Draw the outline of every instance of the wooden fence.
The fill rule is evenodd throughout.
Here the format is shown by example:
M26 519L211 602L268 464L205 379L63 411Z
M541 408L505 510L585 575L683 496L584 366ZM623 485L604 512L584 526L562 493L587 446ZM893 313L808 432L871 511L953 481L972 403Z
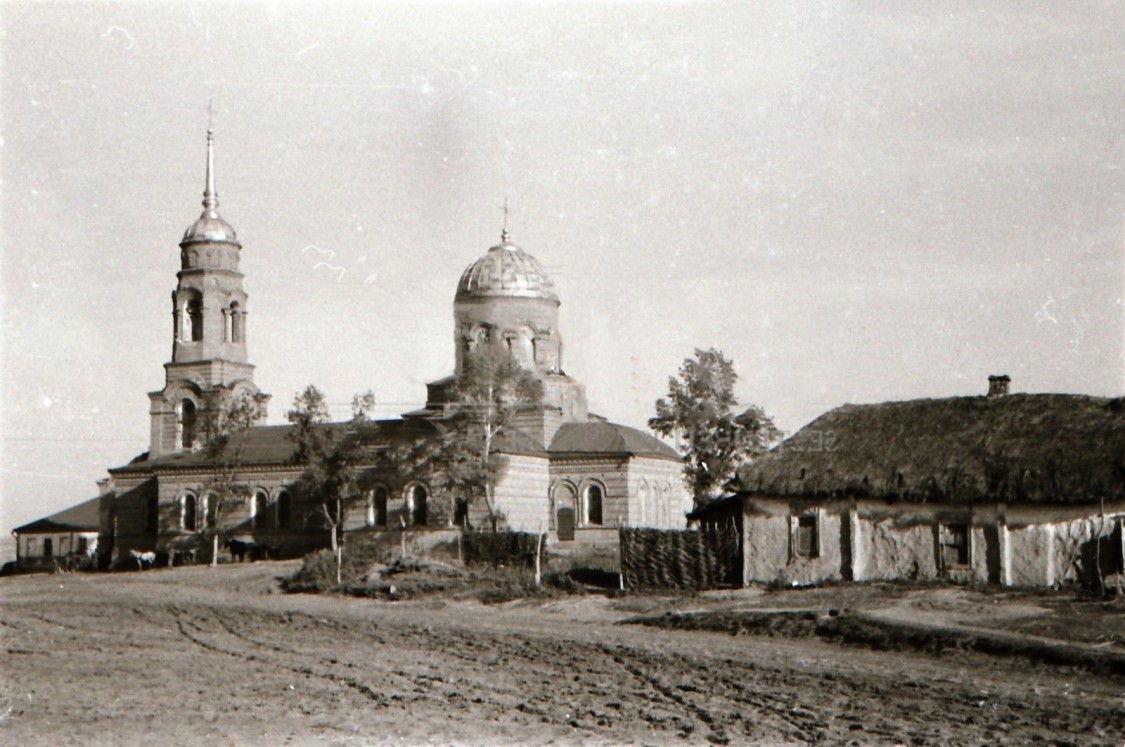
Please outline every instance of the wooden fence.
M652 529L624 528L620 529L620 550L622 581L625 588L668 588L709 589L740 585L742 569L739 534L734 520L727 524L706 526L697 530L683 531L669 531Z

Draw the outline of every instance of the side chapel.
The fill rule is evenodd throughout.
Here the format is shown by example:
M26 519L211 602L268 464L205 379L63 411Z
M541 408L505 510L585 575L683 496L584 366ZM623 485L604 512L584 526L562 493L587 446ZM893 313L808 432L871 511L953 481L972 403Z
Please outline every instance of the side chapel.
M454 295L454 373L429 384L425 407L373 425L374 439L386 449L437 433L467 353L483 345L502 346L542 382L544 395L538 406L523 408L501 439L508 466L495 492L494 504L508 529L548 532L548 542L561 548L616 544L618 527L684 528L691 501L681 480L681 458L669 445L641 431L588 413L585 386L564 372L558 294L538 261L512 242L505 228L498 243L464 270ZM208 129L206 181L202 215L188 227L180 243L181 264L172 298L172 352L162 388L150 394L150 448L127 464L109 470L110 480L103 482L98 549L104 566L128 557L130 551L154 552L167 563L182 555L206 559L212 550L208 535L216 520L214 497L206 491L213 470L201 448L201 411L217 395L259 394L247 350L249 301L238 266L242 246L232 226L220 217L214 184L213 133ZM240 482L249 486L245 499L223 509L221 533L274 548L283 556L296 556L329 543L317 506L294 487L301 473L286 426L257 425L246 434ZM409 480L376 462L362 472L363 499L350 510L345 526L350 532L410 532L486 525L486 508L445 496L426 480Z

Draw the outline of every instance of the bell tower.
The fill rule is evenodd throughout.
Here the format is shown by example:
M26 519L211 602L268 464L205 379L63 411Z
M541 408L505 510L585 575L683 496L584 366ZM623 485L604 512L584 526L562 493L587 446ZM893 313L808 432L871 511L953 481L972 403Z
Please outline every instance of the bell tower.
M180 244L180 269L172 296L173 326L171 360L165 364L166 382L162 390L150 393L151 432L149 458L199 446L202 427L200 419L205 405L217 395L260 394L253 380L254 367L247 362L247 315L248 297L243 288L243 276L239 269L241 245L234 230L218 213L218 198L214 185L213 133L209 126L207 133L207 163L202 214L185 232Z

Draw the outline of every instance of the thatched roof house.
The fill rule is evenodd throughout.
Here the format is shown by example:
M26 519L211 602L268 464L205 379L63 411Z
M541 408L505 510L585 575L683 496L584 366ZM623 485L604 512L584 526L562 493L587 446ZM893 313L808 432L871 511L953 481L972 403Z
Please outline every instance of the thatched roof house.
M967 502L984 500L1039 503L1082 503L1125 498L1125 400L1062 394L1018 394L998 397L964 397L842 406L817 418L769 454L740 470L735 487L745 492L778 496L852 495L920 502Z
M742 469L731 485L737 495L693 515L702 524L736 521L742 534L743 582L813 583L831 580L933 578L1024 586L1052 586L1072 579L1096 583L1123 572L1125 505L1125 399L1057 394L1007 394L1008 377L991 377L989 395L843 406L821 416L767 454Z

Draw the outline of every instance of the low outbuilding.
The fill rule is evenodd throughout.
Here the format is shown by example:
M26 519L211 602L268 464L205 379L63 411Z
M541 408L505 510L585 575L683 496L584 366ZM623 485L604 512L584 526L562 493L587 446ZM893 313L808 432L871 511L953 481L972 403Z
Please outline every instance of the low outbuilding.
M99 496L14 529L12 533L16 540L17 550L16 570L20 572L55 571L92 569L96 555L99 529L99 508L101 497Z

